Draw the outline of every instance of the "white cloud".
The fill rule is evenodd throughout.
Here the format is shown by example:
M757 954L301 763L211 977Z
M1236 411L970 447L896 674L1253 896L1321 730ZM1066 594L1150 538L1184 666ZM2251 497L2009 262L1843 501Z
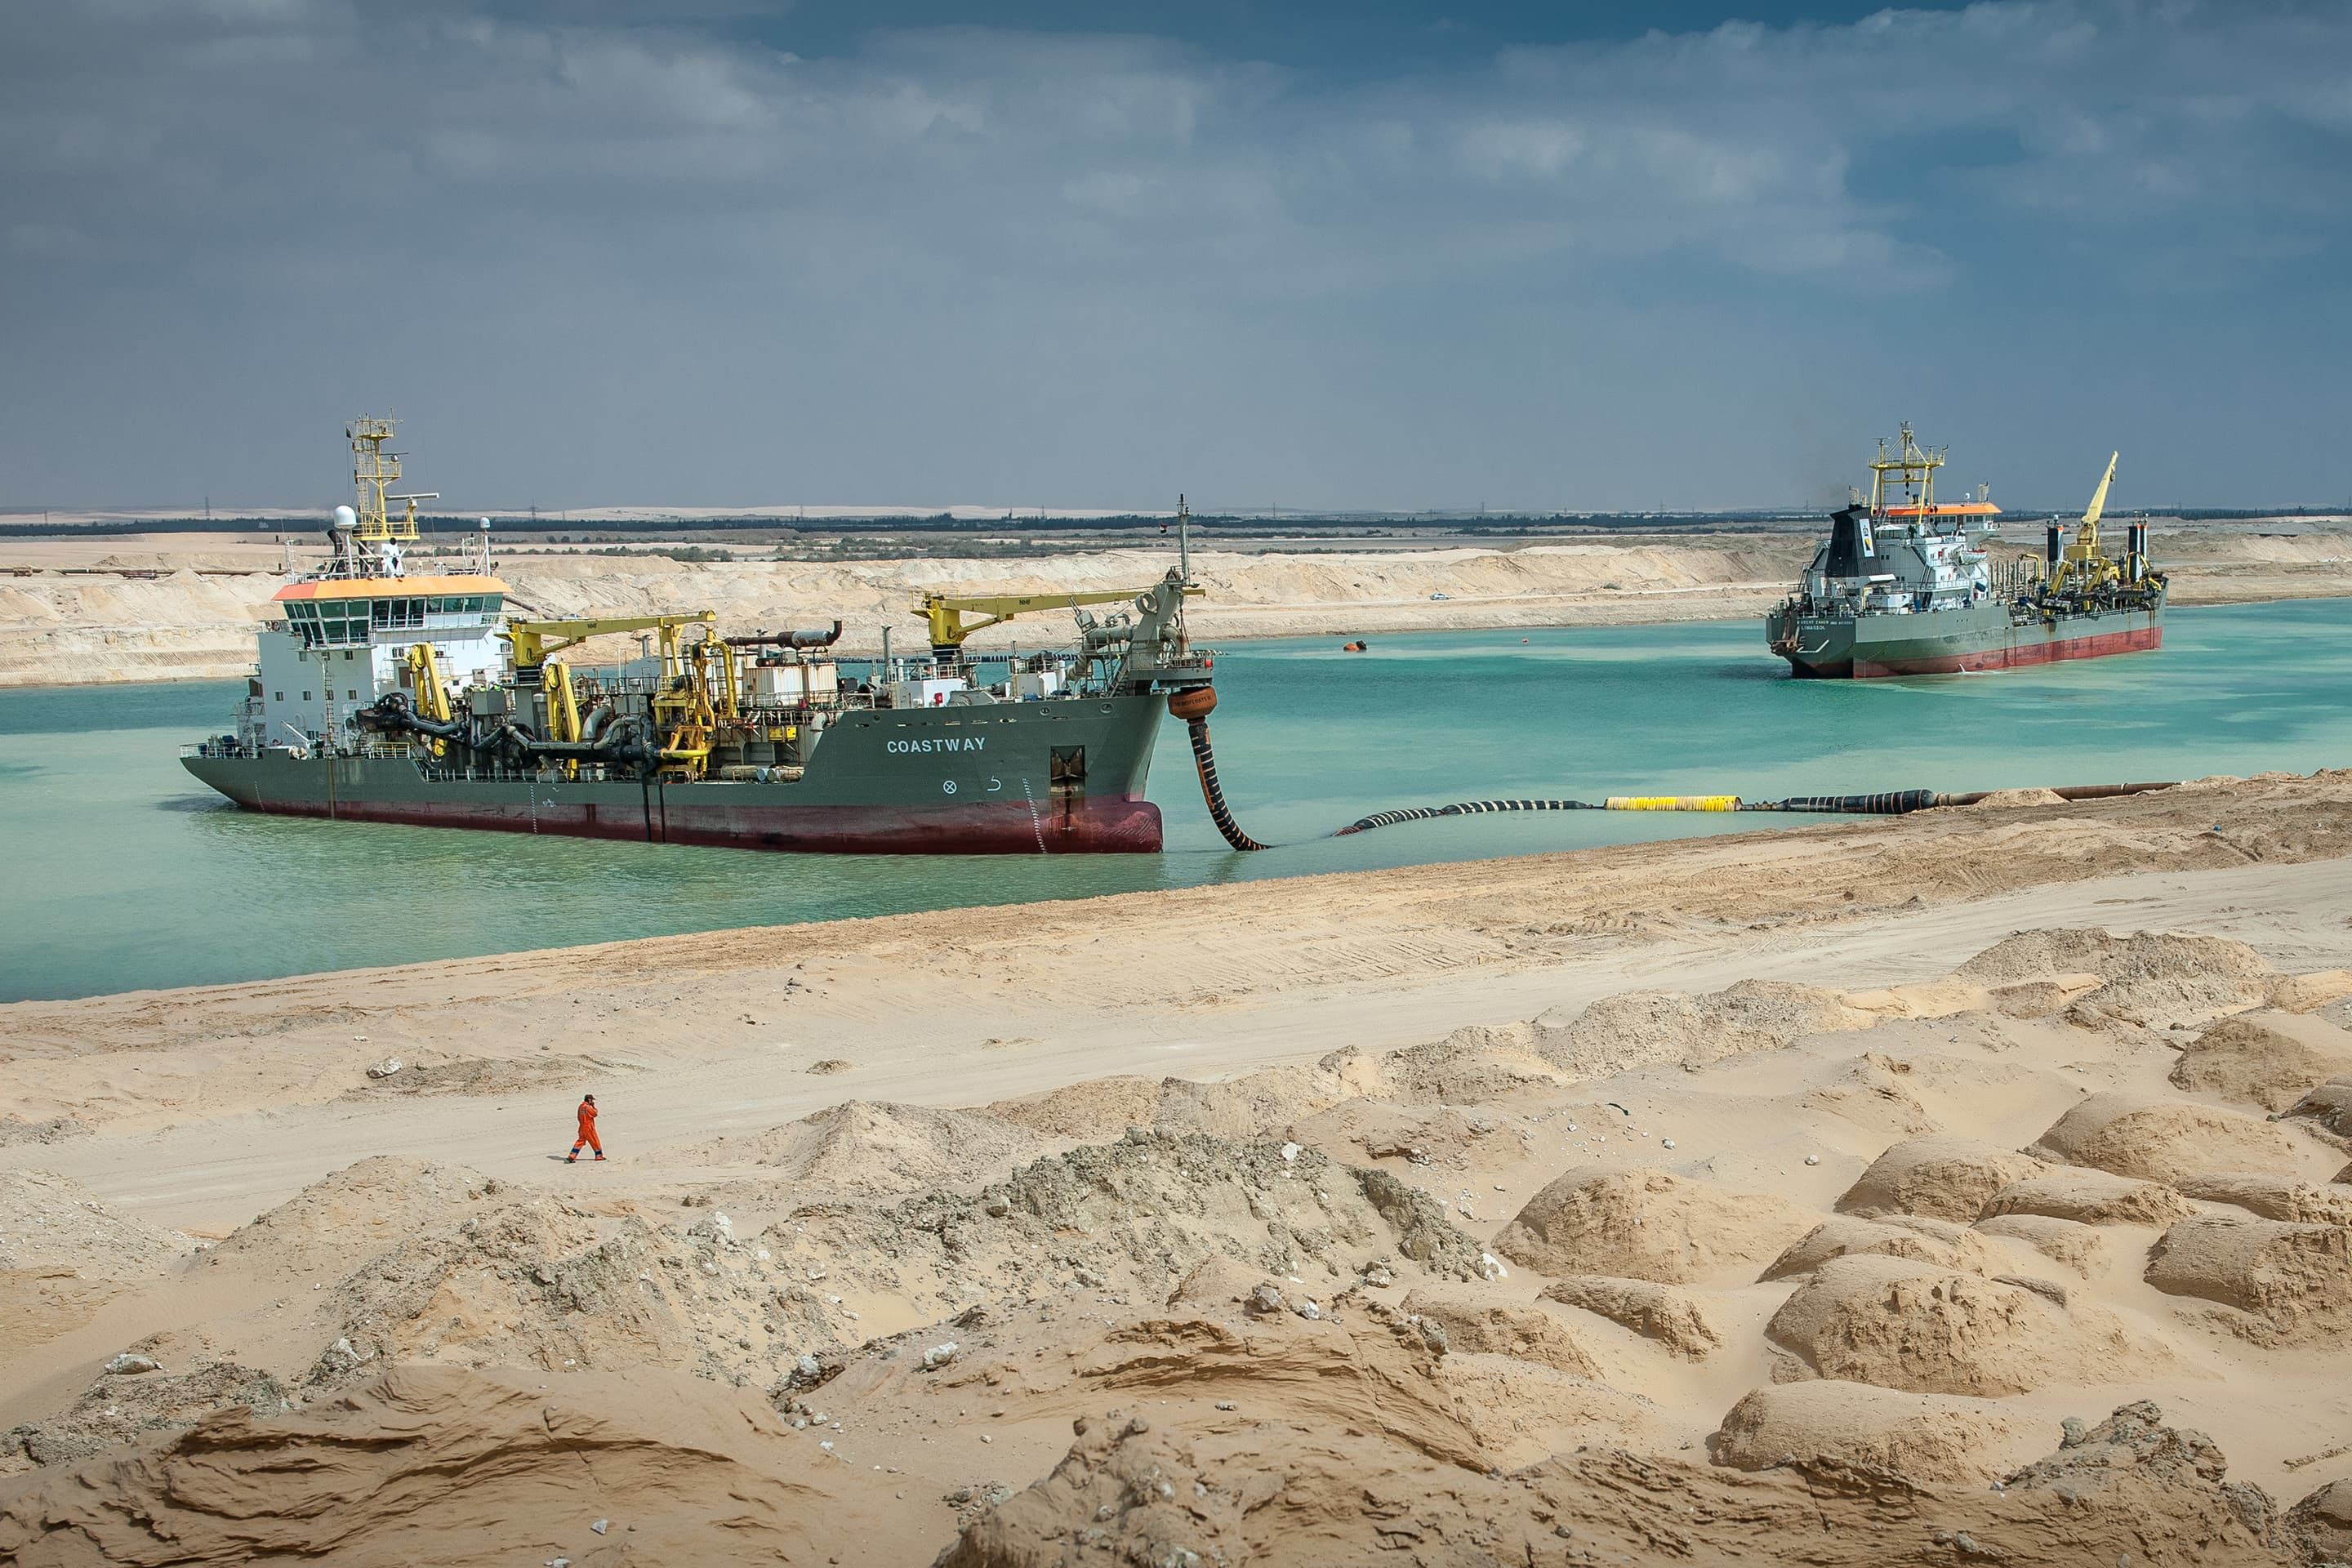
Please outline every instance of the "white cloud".
M11 223L0 289L41 279L64 321L97 256L110 283L216 289L212 321L257 318L315 363L349 318L295 310L365 277L405 298L417 321L541 303L569 320L715 344L687 386L760 338L854 384L879 361L855 353L861 322L908 323L893 364L1087 363L1115 341L1134 355L1273 354L1288 335L1364 363L1353 386L1409 384L1482 331L1507 358L1535 317L1581 342L1612 319L1706 323L1708 353L1784 363L1779 322L1818 322L1818 342L1898 296L1925 310L1964 283L1992 321L2032 316L2049 291L2236 290L2342 249L2352 223L2352 7L2116 0L1987 0L1958 11L1886 10L1851 26L1727 25L1708 32L1507 52L1480 64L1344 82L1163 40L952 28L878 34L850 55L809 58L718 31L528 22L461 0L386 10L332 0L112 0L22 14L0 65L0 201ZM1629 376L1662 363L1630 337L1612 349ZM1436 359L1382 363L1388 341ZM19 360L46 385L73 370ZM1552 396L1546 362L1520 394ZM191 360L218 358L217 343L191 337Z

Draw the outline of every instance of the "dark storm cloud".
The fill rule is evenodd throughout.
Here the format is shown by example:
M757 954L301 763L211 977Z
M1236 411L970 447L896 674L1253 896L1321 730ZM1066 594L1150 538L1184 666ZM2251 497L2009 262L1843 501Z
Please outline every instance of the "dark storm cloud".
M2113 445L2140 500L2336 497L2352 479L2290 467L2333 428L2348 323L2340 276L2352 170L2352 20L2341 8L2065 0L1422 56L1343 75L1253 58L1233 41L955 26L830 32L769 7L364 5L329 0L97 1L10 11L0 75L0 264L8 304L0 504L141 503L209 492L267 504L332 493L341 421L363 407L398 406L422 466L460 504L905 502L1150 505L1181 486L1231 504L1681 506L1805 500L1851 468L1870 435L1906 416L1955 442L1970 477L2061 500Z

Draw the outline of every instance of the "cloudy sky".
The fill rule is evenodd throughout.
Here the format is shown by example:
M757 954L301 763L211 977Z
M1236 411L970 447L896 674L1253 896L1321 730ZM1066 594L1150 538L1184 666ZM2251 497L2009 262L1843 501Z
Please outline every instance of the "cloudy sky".
M2338 0L2022 0L1884 11L1835 0L1418 5L1374 0L0 0L0 506L326 505L340 498L347 416L395 409L416 480L466 510L602 504L1167 506L1178 489L1224 507L1706 508L1813 502L1859 477L1872 437L1905 418L1954 451L1951 474L2021 506L2077 499L2121 447L2120 504L2343 502L2352 488L2352 5Z

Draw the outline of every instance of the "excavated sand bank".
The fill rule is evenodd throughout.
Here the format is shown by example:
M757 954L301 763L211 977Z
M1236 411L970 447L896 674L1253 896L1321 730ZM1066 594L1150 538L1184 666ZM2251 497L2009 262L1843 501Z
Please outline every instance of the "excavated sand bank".
M1615 624L1757 616L1780 600L1810 558L1817 541L1799 532L1633 535L1499 549L1479 546L1339 552L1195 552L1193 566L1205 593L1192 612L1203 640L1276 636ZM242 677L253 663L252 623L278 584L281 551L223 536L159 535L93 541L1 542L0 686ZM909 606L923 592L1015 593L1148 584L1168 570L1169 551L1127 549L1022 561L914 559L849 563L778 562L677 563L666 558L511 554L498 568L532 613L554 616L639 615L710 605L735 630L845 622L845 650L872 655L886 622L917 635ZM2167 545L2176 605L2210 604L2352 594L2352 550L2344 532L2315 528L2288 535L2217 527L2185 530ZM1066 624L1044 616L976 637L976 646L1066 639Z
M2061 806L992 911L985 922L939 914L0 1010L0 1116L32 1131L0 1147L0 1560L28 1563L2324 1563L2351 1542L2352 1190L2327 1105L2286 1116L2352 1047L2352 777L2326 775ZM488 1072L425 1094L358 1094L368 1062L425 1047L464 1060L583 1063L604 1106L608 1163L564 1165L574 1082Z

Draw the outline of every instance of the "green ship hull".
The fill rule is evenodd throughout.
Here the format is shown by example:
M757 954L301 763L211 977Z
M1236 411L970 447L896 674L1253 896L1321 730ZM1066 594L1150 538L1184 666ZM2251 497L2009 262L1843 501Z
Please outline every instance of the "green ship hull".
M780 850L851 853L1024 853L1155 852L1161 847L1161 816L1144 796L1152 750L1168 703L1158 695L1130 694L1075 700L986 703L845 712L828 727L802 776L793 781L567 778L560 766L521 770L443 766L419 748L387 747L357 755L201 746L182 758L191 774L247 809L278 815Z
M1766 615L1767 641L1799 677L1838 679L1990 671L2052 662L2158 649L2162 640L2162 602L2145 608L2116 608L2046 617L2030 607L1995 600L1978 605L1909 614L1805 616L1793 606L1782 605Z

